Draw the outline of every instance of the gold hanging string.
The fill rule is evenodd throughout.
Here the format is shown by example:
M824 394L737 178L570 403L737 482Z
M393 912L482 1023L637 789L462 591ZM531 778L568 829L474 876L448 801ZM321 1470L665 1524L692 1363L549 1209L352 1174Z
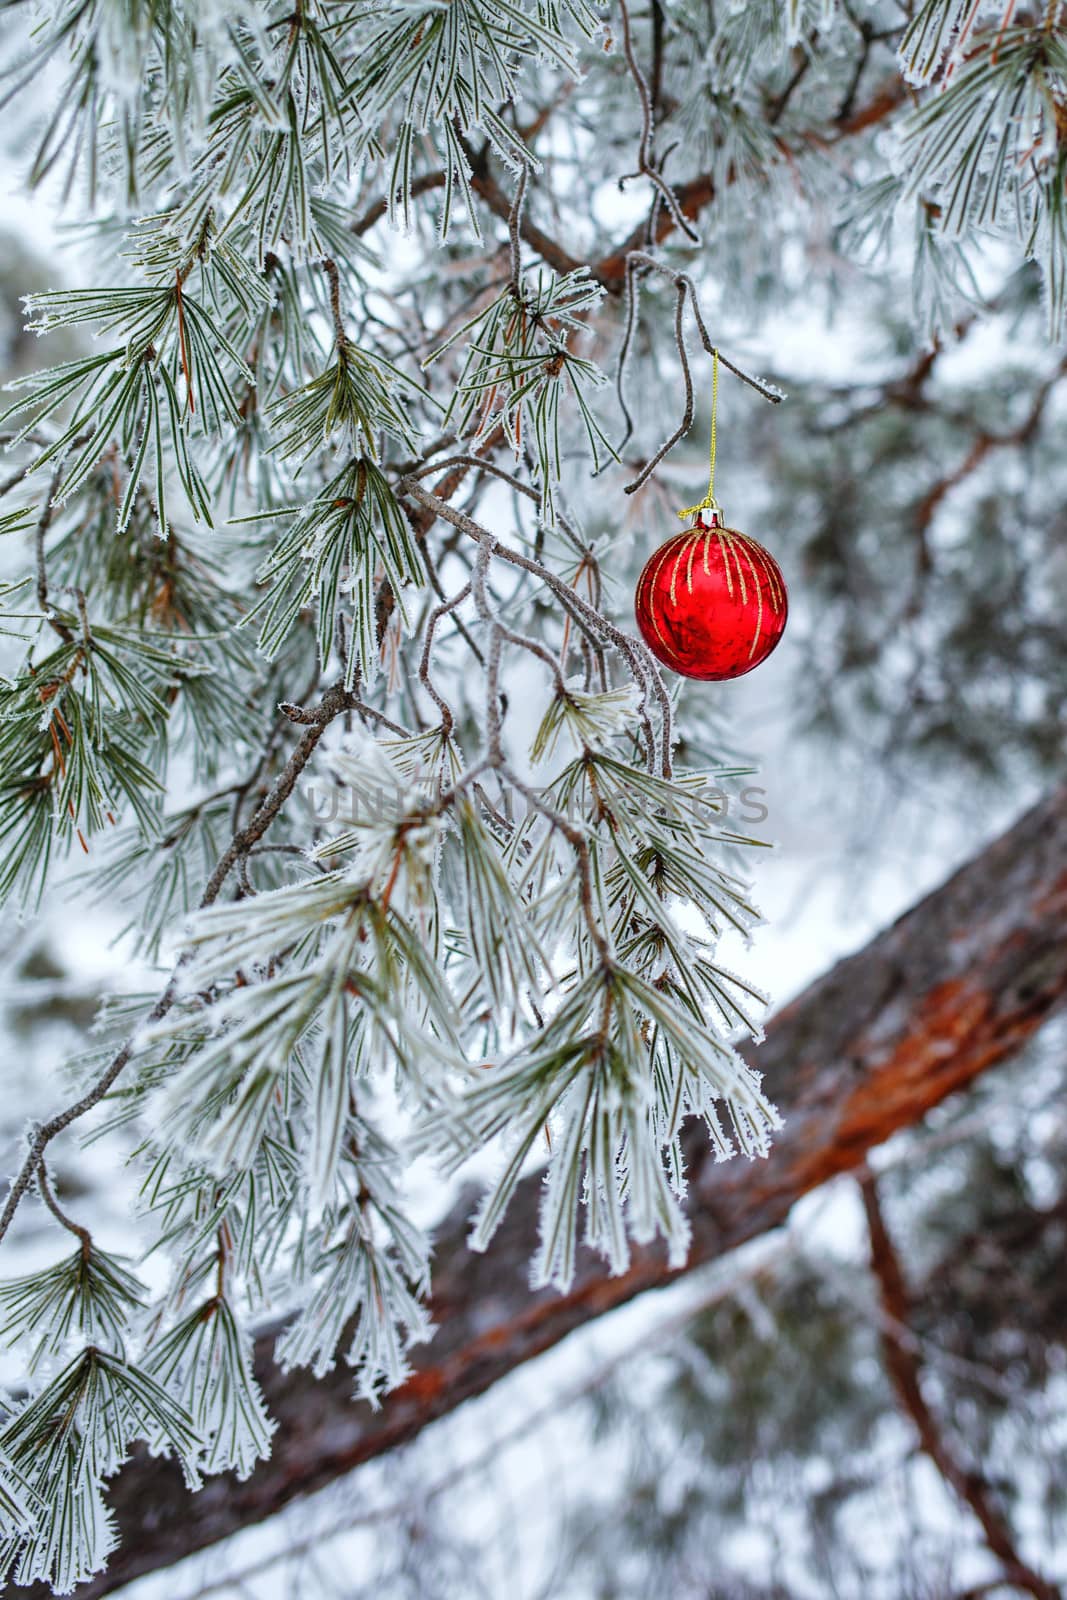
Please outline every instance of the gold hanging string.
M677 515L684 520L699 517L700 513L708 511L716 512L722 518L722 510L715 498L714 488L717 442L717 409L719 378L719 353L716 347L713 351L713 386L711 416L710 447L710 465L708 489L704 498L698 505L678 510Z

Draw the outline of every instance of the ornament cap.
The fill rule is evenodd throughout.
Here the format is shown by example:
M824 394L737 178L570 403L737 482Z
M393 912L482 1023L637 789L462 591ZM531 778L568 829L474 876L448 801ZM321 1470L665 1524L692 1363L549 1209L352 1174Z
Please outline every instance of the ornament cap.
M710 495L699 504L679 509L676 515L685 522L693 521L691 525L705 529L719 529L725 527L725 515L718 503Z

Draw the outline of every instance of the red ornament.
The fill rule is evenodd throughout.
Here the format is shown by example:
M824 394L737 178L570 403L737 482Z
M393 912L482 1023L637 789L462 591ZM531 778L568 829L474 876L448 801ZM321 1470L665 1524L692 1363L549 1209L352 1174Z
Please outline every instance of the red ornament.
M744 675L765 660L778 644L786 624L788 605L784 579L778 563L758 541L722 525L718 511L699 512L697 525L670 538L651 555L638 580L635 601L636 622L647 645L659 661L681 675L700 680L726 680Z

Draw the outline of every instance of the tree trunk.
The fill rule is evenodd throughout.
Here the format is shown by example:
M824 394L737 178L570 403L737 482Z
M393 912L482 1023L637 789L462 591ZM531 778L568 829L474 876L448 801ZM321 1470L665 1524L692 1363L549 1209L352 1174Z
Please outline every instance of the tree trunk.
M1067 996L1067 786L1049 797L860 952L842 961L772 1020L765 1043L753 1054L787 1123L767 1161L715 1163L698 1126L686 1136L692 1245L685 1271L708 1262L784 1222L794 1202L832 1177L856 1168L871 1150L991 1066L1014 1054ZM279 1422L272 1455L245 1483L216 1477L195 1497L186 1492L176 1467L138 1451L111 1486L122 1541L109 1570L76 1593L89 1600L224 1538L388 1450L596 1316L674 1278L658 1248L637 1249L627 1273L610 1278L600 1259L584 1251L570 1292L530 1292L527 1267L535 1242L541 1182L536 1174L521 1184L503 1226L484 1255L471 1255L465 1244L469 1203L455 1208L438 1232L432 1307L438 1332L415 1356L414 1375L375 1412L350 1400L351 1375L343 1366L319 1382L304 1370L283 1374L272 1364L270 1331L257 1341L257 1368L270 1410Z

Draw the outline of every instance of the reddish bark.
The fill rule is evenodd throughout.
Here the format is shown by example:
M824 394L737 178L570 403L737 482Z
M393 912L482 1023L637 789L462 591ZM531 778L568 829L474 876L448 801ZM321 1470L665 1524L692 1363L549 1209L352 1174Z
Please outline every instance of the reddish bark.
M1054 793L859 953L839 963L775 1018L757 1058L769 1090L786 1115L786 1126L766 1162L716 1164L698 1127L687 1133L692 1245L687 1271L783 1223L795 1201L836 1174L856 1169L870 1149L1021 1047L1067 996L1067 787ZM528 1278L541 1185L536 1175L523 1183L489 1252L472 1256L465 1245L469 1205L458 1206L438 1231L433 1304L438 1333L416 1356L416 1374L375 1413L350 1401L351 1376L344 1368L317 1382L304 1370L284 1375L272 1364L269 1333L256 1345L259 1376L279 1427L272 1456L243 1484L217 1477L192 1498L173 1465L137 1453L115 1481L111 1496L123 1538L109 1571L77 1592L88 1600L226 1537L384 1452L598 1315L675 1277L657 1248L640 1249L624 1276L608 1277L600 1260L585 1252L569 1293L530 1292Z

